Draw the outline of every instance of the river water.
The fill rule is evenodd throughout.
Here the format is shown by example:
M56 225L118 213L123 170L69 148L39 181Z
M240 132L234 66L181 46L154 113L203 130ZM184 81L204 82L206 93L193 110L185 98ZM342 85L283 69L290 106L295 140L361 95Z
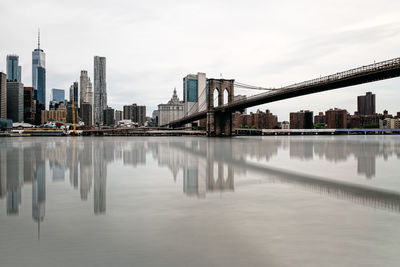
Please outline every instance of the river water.
M400 136L285 136L271 137L207 138L203 137L114 137L0 138L0 267L15 266L400 266Z

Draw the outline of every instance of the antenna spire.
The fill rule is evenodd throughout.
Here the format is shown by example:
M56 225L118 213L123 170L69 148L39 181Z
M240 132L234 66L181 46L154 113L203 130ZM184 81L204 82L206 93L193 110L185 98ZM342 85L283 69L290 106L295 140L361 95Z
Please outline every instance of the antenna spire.
M38 50L40 50L40 27L38 30Z

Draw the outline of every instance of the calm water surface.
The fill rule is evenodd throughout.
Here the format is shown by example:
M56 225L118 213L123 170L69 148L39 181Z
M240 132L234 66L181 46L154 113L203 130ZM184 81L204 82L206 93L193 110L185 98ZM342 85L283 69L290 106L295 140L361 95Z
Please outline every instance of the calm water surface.
M224 139L177 137L153 138L126 137L90 138L0 138L0 267L17 266L400 266L400 136L383 136L285 137L249 137Z

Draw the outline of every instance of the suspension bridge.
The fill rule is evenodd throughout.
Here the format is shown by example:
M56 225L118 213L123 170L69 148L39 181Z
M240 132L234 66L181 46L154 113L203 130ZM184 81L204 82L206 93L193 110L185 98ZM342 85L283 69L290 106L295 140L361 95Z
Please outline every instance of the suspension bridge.
M237 82L233 79L207 79L207 86L203 91L206 95L206 101L188 110L183 118L169 122L166 126L172 128L176 128L201 119L207 119L206 128L208 136L231 136L232 132L232 112L239 111L251 107L272 102L315 93L367 83L398 77L400 76L400 58L393 59L371 64L330 75L302 82L279 88L259 87ZM245 98L234 100L234 87L245 89L262 90L264 92ZM224 104L224 94L225 90L228 94L228 103ZM218 101L218 105L214 106L214 96Z

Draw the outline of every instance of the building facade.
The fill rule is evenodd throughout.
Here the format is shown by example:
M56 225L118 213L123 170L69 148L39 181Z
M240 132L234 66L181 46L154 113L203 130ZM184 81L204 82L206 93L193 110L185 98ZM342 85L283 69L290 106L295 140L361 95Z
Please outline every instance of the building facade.
M94 59L94 123L99 124L103 123L103 115L104 115L103 111L107 106L107 101L106 78L106 58L104 57L95 56Z
M50 121L57 122L61 122L66 123L67 121L67 113L65 109L61 109L57 110L42 110L41 113L41 123L42 125Z
M22 122L24 115L23 117L24 112L23 108L24 96L24 86L22 83L14 81L8 81L7 84L7 115L8 119L10 119L14 122Z
M1 72L0 73L0 119L7 119L7 76L5 73Z
M130 120L139 124L139 125L143 125L145 123L146 119L146 106L138 106L137 104L134 104L130 105L125 105L123 108L123 116L124 120Z
M11 81L14 81L21 82L21 77L22 73L21 68L19 65L19 56L17 55L7 55L6 63L7 67L7 79Z
M119 110L115 110L115 123L117 123L123 119L122 112L123 114L123 112Z
M206 110L207 108L206 100L207 98L207 93L206 89L207 83L206 73L200 73L194 74L190 74L183 78L183 92L184 114L189 115L196 112Z
M330 129L346 129L347 127L347 111L343 109L339 109L335 108L336 109L331 109L325 112L326 116L326 127Z
M159 104L158 107L158 125L161 126L166 124L170 122L181 118L184 117L184 103L180 101L177 95L176 88L175 88L173 92L173 96L172 97L168 102L167 104Z
M34 88L32 87L24 87L24 122L32 124L36 123L35 122L35 117L36 109L34 97Z
M290 128L293 129L313 129L313 112L308 110L302 110L298 112L294 112L290 113Z
M115 111L113 108L109 107L107 107L107 108L103 110L103 115L104 121L103 125L109 126L113 126L115 123L114 115Z
M367 92L365 96L358 96L357 100L358 114L361 115L374 115L376 112L376 99L375 94L370 93L372 92Z
M319 114L314 116L314 124L325 124L326 122L326 118L323 112L319 112Z
M46 105L46 70L44 67L40 66L38 67L37 68L37 79L36 81L37 85L36 90L37 88L37 100L41 102L45 107Z
M92 105L89 103L83 102L81 108L82 120L86 126L92 126L93 122L92 120L93 118L92 109Z

